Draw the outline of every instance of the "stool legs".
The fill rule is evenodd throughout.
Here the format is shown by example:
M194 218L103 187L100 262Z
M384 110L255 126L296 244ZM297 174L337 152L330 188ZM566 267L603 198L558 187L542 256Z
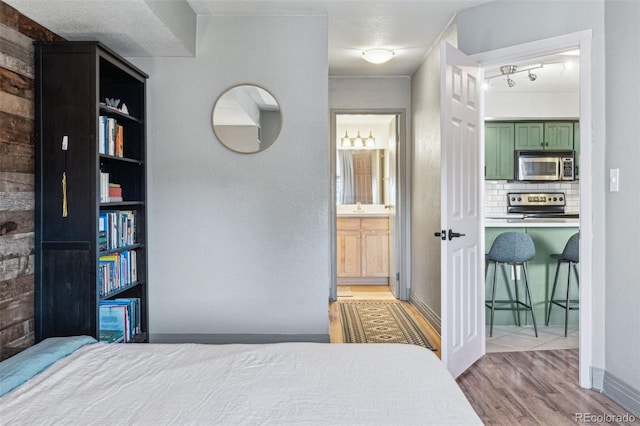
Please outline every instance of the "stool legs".
M525 286L528 298L528 304L531 311L533 325L534 327L535 336L538 337L537 329L534 312L532 299L529 286L529 280L528 280L526 264L522 264L525 282Z
M535 315L533 311L533 306L528 277L525 263L511 264L514 275L515 285L515 300L506 300L496 301L496 287L498 271L498 262L493 261L490 263L494 263L494 274L492 283L491 302L485 304L490 310L490 330L489 337L492 337L495 312L496 309L507 310L516 310L516 322L519 327L520 325L520 314L521 304L526 309L531 311L533 325L534 327L535 336L538 337L537 326L535 320ZM517 269L518 264L522 266L524 275L525 293L525 303L520 301L518 286ZM496 308L495 303L510 303L512 307L506 308ZM485 279L488 271L488 261L485 267Z
M576 278L576 282L579 288L577 268L577 263L565 260L558 260L555 277L548 308L546 319L546 325L549 325L551 310L552 306L555 304L565 309L565 337L567 337L568 331L568 314L570 309L577 309L570 306L571 302L569 292L570 292L571 274L572 265ZM558 300L554 299L558 280L559 271L561 263L567 263L568 268L567 275L567 282L566 297L564 300L560 299Z

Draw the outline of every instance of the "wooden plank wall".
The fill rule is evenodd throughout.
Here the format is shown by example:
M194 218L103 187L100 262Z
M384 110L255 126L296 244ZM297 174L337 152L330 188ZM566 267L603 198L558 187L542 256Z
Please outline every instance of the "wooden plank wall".
M51 41L63 39L20 13L0 0L0 360L5 358L34 343L34 202L35 151L34 140L34 56L33 41Z

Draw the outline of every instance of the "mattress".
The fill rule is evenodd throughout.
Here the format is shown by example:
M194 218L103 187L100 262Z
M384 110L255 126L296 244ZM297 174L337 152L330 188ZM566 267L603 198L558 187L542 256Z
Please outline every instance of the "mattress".
M0 398L1 424L157 425L162 424L197 425L275 424L352 425L455 425L482 424L462 392L441 362L431 351L414 345L392 344L351 344L287 343L255 345L153 344L109 344L96 343L85 345L58 360Z

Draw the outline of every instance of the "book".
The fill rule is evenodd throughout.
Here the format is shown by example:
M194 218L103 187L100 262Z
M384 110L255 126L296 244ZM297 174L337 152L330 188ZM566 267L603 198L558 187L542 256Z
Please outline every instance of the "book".
M100 326L99 331L100 341L121 342L126 342L128 325L127 322L127 306L118 304L108 303L112 301L101 301L99 309L99 322ZM102 340L103 337L109 340Z
M119 157L123 157L124 155L124 151L123 153L124 147L123 135L124 127L121 125L116 123L115 149L115 155Z

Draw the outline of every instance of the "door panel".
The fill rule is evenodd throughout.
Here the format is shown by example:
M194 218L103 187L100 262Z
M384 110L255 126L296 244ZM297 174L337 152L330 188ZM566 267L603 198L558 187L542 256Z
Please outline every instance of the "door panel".
M484 305L484 281L482 276L483 248L481 241L482 210L481 206L482 172L480 114L479 106L480 98L478 79L481 75L476 62L444 42L441 47L441 137L441 162L442 166L441 193L441 229L446 230L447 238L441 242L441 310L442 358L451 374L456 377L483 355L485 350ZM461 234L457 237L452 237L452 231Z

